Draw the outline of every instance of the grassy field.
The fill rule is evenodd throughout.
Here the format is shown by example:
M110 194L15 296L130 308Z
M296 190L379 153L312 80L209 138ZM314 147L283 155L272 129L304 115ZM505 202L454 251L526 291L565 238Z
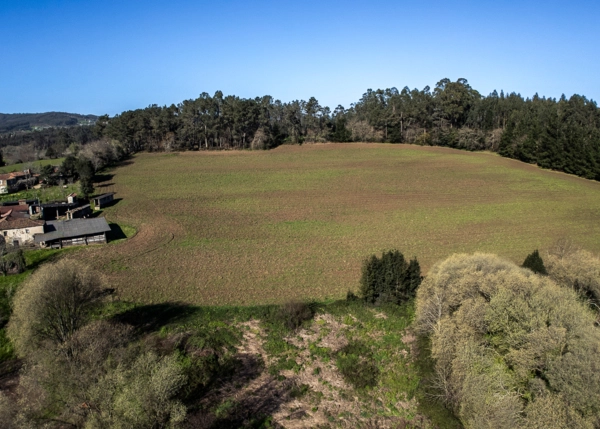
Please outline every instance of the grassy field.
M54 201L66 201L67 196L71 193L78 193L80 189L79 182L62 186L53 186L46 188L23 190L22 191L13 193L0 195L0 203L10 201L16 201L20 199L34 200L38 200L42 203Z
M27 168L38 169L45 165L52 165L56 166L61 165L65 158L59 158L57 159L50 159L40 160L29 162L24 163L14 164L7 165L0 167L0 174L8 173L13 172L22 171Z
M330 144L326 145L284 146L271 151L251 151L137 155L130 164L115 169L97 191L116 190L118 203L104 211L110 221L138 230L132 238L110 246L81 249L76 255L101 269L123 298L140 302L179 301L203 305L241 305L283 302L292 298L320 299L337 298L358 287L361 264L366 256L396 247L407 256L417 256L425 272L434 262L455 252L491 251L520 263L536 247L543 251L559 238L568 237L593 252L600 251L600 183L550 171L488 153L472 153L448 149L399 145L359 144Z

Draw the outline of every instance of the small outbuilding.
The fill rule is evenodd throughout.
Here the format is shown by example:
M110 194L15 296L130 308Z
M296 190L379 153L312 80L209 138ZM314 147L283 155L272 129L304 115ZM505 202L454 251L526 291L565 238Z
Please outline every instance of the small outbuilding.
M114 192L110 192L93 198L94 206L95 210L99 210L111 204L114 200Z
M106 233L111 230L105 218L101 217L100 218L84 219L74 219L62 221L58 220L46 222L44 234L39 234L35 236L35 243L44 248L50 247L53 248L60 248L68 246L96 244L102 244L107 242Z
M29 209L29 212L31 216L38 214L45 220L53 220L62 217L66 216L67 211L75 209L79 207L79 203L75 202L74 203L62 202L51 202L53 203L36 204L32 204Z
M76 208L67 211L66 214L67 220L79 218L87 218L92 213L91 209L90 204L86 204L86 205Z

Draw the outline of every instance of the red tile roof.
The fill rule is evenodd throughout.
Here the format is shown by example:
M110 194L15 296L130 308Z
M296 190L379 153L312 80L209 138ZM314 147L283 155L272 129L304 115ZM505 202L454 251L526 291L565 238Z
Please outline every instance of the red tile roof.
M46 222L42 220L34 220L27 218L23 218L15 217L8 215L0 220L0 230L19 229L34 227L43 226Z

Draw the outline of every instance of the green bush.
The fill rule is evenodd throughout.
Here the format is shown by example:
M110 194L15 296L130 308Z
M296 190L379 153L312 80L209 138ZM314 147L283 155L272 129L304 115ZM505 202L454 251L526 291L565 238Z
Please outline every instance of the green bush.
M373 387L377 384L379 376L379 370L373 360L372 352L368 346L362 342L356 341L348 344L337 352L336 360L336 364L345 381L358 389L362 389L368 387Z
M416 291L422 280L419 263L416 258L407 262L402 253L397 250L390 250L382 254L381 259L374 255L364 261L362 269L362 274L360 284L360 293L363 299L370 303L376 303L391 302L399 304L415 296Z
M547 275L548 274L541 257L537 249L527 256L522 265L523 268L527 268L537 274Z
M281 306L279 313L279 319L289 330L294 330L301 326L304 322L312 319L314 314L310 305L304 302L298 301L290 301Z

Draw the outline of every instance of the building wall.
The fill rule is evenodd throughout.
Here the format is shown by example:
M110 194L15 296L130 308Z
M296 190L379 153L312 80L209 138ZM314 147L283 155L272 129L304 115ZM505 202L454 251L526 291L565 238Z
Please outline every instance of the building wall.
M34 241L33 236L38 233L43 234L44 230L43 224L39 226L19 229L13 229L3 230L2 234L8 244L12 244L13 240L18 240L20 244L30 243Z
M64 247L84 245L99 244L103 244L107 242L106 233L102 233L97 235L73 237L66 239L59 239L48 242L46 242L44 246L57 248L58 247Z
M114 196L113 195L110 195L101 199L99 198L95 200L96 204L95 203L96 209L101 209L103 205L104 206L108 204L114 200Z

